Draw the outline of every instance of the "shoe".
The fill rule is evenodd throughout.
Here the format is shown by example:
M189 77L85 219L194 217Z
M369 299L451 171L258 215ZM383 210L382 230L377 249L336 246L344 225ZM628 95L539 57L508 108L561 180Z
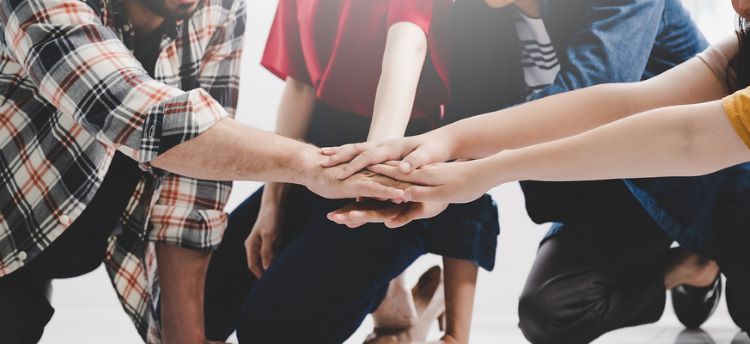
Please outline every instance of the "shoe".
M673 309L680 322L688 329L698 329L714 312L718 305L721 298L722 287L721 274L717 274L716 278L712 284L706 287L696 287L685 285L679 286L671 290Z
M425 341L433 322L437 320L441 331L445 329L445 303L442 270L439 266L434 266L424 273L412 289L412 295L417 312L417 318L413 325L406 328L376 328L365 340L364 344L388 344L422 342Z

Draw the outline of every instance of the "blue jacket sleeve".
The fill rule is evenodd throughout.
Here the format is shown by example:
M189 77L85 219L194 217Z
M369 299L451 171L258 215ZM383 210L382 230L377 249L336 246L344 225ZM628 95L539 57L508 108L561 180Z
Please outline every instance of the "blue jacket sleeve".
M639 81L644 72L661 26L661 18L664 12L665 5L663 0L593 0L585 13L585 20L572 30L573 34L569 37L565 46L558 50L560 64L560 70L553 84L537 92L532 96L532 100L577 89L604 83L631 82Z

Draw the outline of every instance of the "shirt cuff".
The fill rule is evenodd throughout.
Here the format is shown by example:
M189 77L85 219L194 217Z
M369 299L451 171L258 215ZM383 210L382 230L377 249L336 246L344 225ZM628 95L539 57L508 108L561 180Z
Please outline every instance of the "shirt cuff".
M140 149L135 155L137 160L142 163L147 163L163 153L180 144L196 137L204 132L221 120L230 116L226 110L203 89L196 89L177 96L154 107L145 119L142 130Z
M218 248L228 223L228 217L226 213L220 210L204 209L191 209L182 207L155 205L151 212L151 220L152 228L149 234L149 240L157 244L164 244L202 251L209 251Z

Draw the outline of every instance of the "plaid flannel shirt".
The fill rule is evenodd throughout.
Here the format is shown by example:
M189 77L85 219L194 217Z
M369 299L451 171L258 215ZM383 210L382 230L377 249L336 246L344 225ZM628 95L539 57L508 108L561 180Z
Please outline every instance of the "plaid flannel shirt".
M155 304L158 299L158 276L153 248L156 243L211 251L220 241L228 219L223 210L231 188L230 183L192 179L149 168L148 162L173 147L202 133L222 118L234 115L238 97L239 69L245 23L244 0L204 0L192 18L175 24L174 30L164 35L153 80L132 55L134 33L117 0L2 0L0 6L0 169L0 276L7 275L21 267L50 245L82 212L101 184L116 149L138 161L145 171L109 244L105 265L122 304L146 342L160 342ZM183 92L185 78L190 78L198 88Z

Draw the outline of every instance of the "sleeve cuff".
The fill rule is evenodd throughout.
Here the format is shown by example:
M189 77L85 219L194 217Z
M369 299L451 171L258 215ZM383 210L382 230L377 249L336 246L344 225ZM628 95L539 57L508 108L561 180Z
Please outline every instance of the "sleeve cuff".
M143 123L142 130L140 149L135 156L140 163L147 163L163 153L180 144L196 137L204 132L221 120L230 116L226 110L203 89L196 89L177 96L154 107Z
M149 240L157 244L164 244L197 250L208 251L216 249L221 241L228 222L228 217L226 213L218 210L196 209L160 205L156 205L152 208L151 217L152 228L149 234Z
M750 97L746 94L747 90L741 90L722 99L722 105L732 125L737 133L741 138L748 148L750 148L750 111Z

